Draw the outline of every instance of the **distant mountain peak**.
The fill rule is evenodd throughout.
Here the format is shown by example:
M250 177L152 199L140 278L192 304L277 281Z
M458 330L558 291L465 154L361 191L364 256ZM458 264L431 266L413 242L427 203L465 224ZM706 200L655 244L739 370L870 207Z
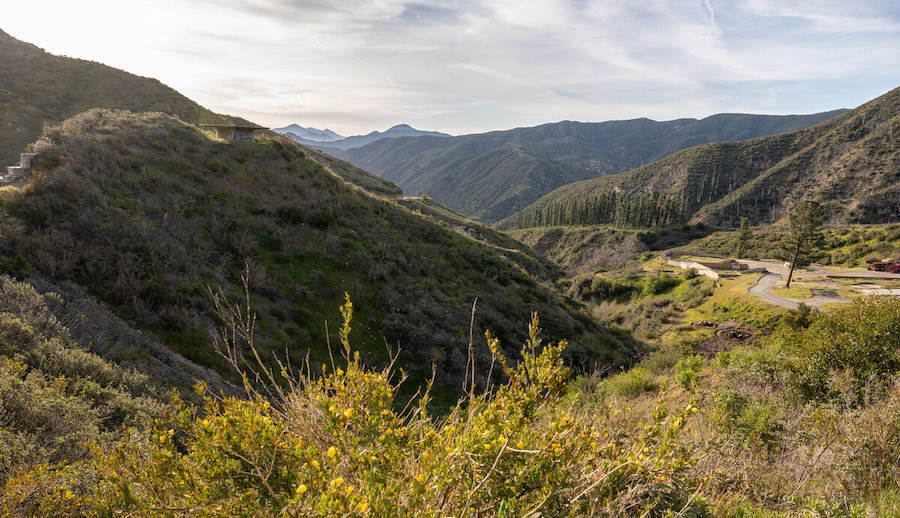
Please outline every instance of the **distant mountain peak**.
M295 140L302 141L308 141L320 143L329 143L342 140L346 138L329 129L322 130L312 127L306 128L295 123L281 128L275 128L274 131L289 136Z
M417 130L408 124L402 123L393 126L383 132L379 131L373 131L365 135L359 135L348 137L342 137L327 129L322 131L311 128L305 128L295 125L275 129L274 131L284 134L305 145L324 150L338 150L345 151L349 149L357 148L382 139L391 138L429 136L438 137L449 137L450 135L438 132Z

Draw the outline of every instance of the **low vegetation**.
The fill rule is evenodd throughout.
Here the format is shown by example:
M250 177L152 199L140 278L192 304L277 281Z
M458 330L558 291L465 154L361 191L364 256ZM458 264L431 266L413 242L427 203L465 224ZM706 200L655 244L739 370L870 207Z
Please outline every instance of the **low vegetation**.
M347 300L341 309L337 361L315 376L307 366L270 371L264 363L243 370L245 397L221 396L197 386L198 405L176 394L165 407L154 400L142 417L117 422L116 434L88 430L93 439L87 446L14 460L3 473L2 503L4 514L58 516L138 515L434 516L519 516L537 513L550 516L845 516L892 515L900 510L898 495L898 385L895 344L900 340L900 299L867 298L830 314L800 314L759 346L737 347L710 357L653 353L630 371L604 379L594 376L571 381L561 358L566 343L542 343L538 320L534 316L518 362L512 364L489 332L486 347L506 380L490 387L468 380L466 394L449 414L439 417L428 413L429 390L400 409L394 368L369 369L351 345L352 304ZM238 333L224 332L223 351L253 350L253 320L244 313L222 314L221 321L235 324ZM30 381L57 391L35 390L39 402L51 404L67 385L32 376ZM75 408L58 419L57 430L84 419ZM252 381L259 376L272 381L263 388ZM242 365L242 357L231 355L228 363ZM88 402L81 389L70 396ZM41 299L32 293L26 302L32 305Z
M863 298L829 313L810 313L808 308L789 312L773 333L720 352L698 356L688 350L668 348L650 354L632 369L607 379L591 378L576 385L581 397L630 409L631 414L645 418L656 412L655 400L693 402L701 409L698 417L690 421L681 438L700 459L690 472L698 480L706 481L700 492L714 516L895 516L900 510L897 481L900 470L897 445L900 382L895 365L900 334L900 299L893 297Z
M680 434L697 410L691 403L677 411L662 405L645 421L608 405L587 406L580 400L566 398L568 372L561 359L566 343L541 345L537 316L533 317L518 365L507 362L496 339L487 332L487 347L508 381L476 395L473 381L465 398L445 418L428 415L428 392L399 413L391 368L376 370L366 368L348 340L353 307L348 300L341 309L344 320L339 332L343 359L318 378L307 372L281 372L288 385L265 398L244 375L248 398L218 397L197 387L205 402L198 408L175 397L166 414L146 428L133 427L104 444L94 443L89 457L62 465L44 464L7 478L3 491L3 510L10 514L69 516L136 514L144 516L198 515L211 516L521 516L525 515L622 516L707 515L705 502L697 493L704 483L690 474L698 459L681 443ZM241 317L238 327L247 330L253 323ZM270 377L280 376L258 365Z

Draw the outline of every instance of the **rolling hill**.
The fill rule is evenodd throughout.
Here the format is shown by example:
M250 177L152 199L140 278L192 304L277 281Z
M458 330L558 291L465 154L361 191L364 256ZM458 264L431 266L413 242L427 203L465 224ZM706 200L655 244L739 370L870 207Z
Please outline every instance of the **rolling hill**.
M355 305L359 347L371 363L388 361L385 343L402 348L400 364L418 382L430 375L433 362L444 380L444 403L454 400L466 363L470 313L476 297L476 334L489 327L514 351L531 311L538 311L548 331L572 338L574 362L624 362L634 344L582 316L577 305L548 287L561 273L527 247L431 203L397 200L375 196L342 180L341 167L366 175L350 165L273 134L260 136L257 143L224 143L171 116L96 109L48 128L33 147L39 153L32 182L25 189L3 188L0 215L0 272L76 285L107 306L121 319L198 364L220 369L224 366L210 344L216 329L208 287L239 298L244 274L248 279L253 311L258 314L257 344L266 356L287 354L293 364L328 362L326 322L338 322L338 308L347 292ZM477 348L479 369L491 365L487 348Z
M734 227L745 216L755 225L778 222L803 198L814 198L827 206L831 220L840 223L880 223L900 220L900 89L896 89L868 103L816 126L789 133L740 142L712 143L689 148L629 172L566 185L541 198L514 218L509 218L500 225L506 228L531 226L527 222L542 210L605 196L610 193L666 196L681 203L684 221Z
M816 124L843 112L838 110L812 115L775 116L735 114L719 114L701 120L687 119L659 122L647 119L586 123L566 121L533 127L446 138L421 137L380 140L357 148L335 153L340 157L396 183L408 194L425 194L461 213L488 222L496 222L520 210L555 188L573 182L630 170L682 149L707 142L741 140L791 131Z
M92 108L117 108L141 112L161 111L193 123L207 123L226 122L228 118L215 114L154 79L141 77L94 62L52 55L33 45L19 41L0 30L0 124L0 165L14 165L24 148L39 136L44 123L58 123L74 115Z

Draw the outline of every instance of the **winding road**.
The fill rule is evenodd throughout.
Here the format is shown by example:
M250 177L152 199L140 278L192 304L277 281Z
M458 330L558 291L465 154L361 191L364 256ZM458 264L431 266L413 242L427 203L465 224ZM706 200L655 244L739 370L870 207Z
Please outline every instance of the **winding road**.
M822 309L824 303L850 303L852 299L841 296L828 289L831 286L824 285L822 290L815 289L815 285L825 283L817 283L808 285L813 289L814 296L806 299L792 299L778 296L771 293L771 289L775 287L776 283L789 273L789 268L778 262L772 261L762 261L744 260L752 269L764 268L768 271L760 277L755 285L746 291L762 300L771 304L794 309L802 302L806 305ZM867 271L855 271L817 266L812 266L810 271L794 272L794 278L800 282L805 278L826 276L833 277L879 279L900 279L900 275L885 272ZM816 291L827 294L816 295Z

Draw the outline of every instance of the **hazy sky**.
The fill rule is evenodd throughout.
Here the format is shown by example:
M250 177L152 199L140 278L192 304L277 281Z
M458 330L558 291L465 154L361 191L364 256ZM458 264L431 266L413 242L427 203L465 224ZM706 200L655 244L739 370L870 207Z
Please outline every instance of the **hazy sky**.
M442 0L417 2L398 0L3 0L0 29L52 52L97 61L141 75L154 77L215 111L238 115L271 127L293 123L335 130L345 135L364 133L399 123L457 134L479 132L565 120L597 121L646 117L661 120L683 117L701 117L721 112L804 113L854 107L900 85L900 3L896 0L619 0Z

